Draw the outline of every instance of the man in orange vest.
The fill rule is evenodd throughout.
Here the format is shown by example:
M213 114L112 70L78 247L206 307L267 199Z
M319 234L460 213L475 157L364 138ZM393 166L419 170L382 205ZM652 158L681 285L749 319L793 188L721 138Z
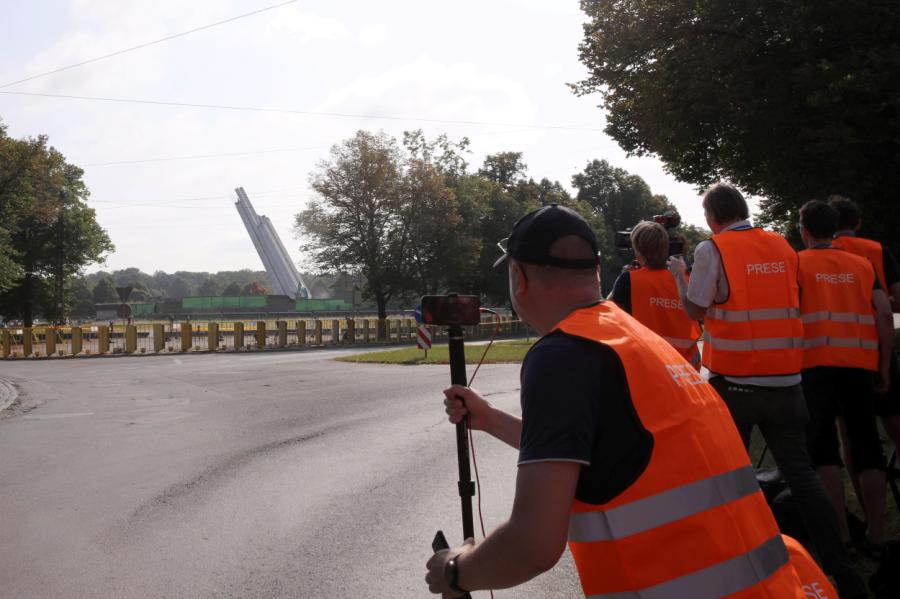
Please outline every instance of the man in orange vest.
M520 316L542 336L525 357L521 373L522 419L495 408L473 390L458 385L445 389L445 405L451 423L467 417L470 428L487 431L520 451L516 490L510 518L479 543L437 552L428 562L426 580L431 592L453 597L472 590L506 588L518 585L551 568L569 544L586 597L662 597L704 599L726 596L803 599L803 592L774 519L755 480L755 474L725 405L699 373L668 343L601 296L596 237L587 223L576 212L551 204L526 215L514 227L506 245L507 259L512 304Z
M887 386L893 343L893 327L890 303L877 279L873 266L868 260L844 250L832 247L831 240L837 228L838 215L836 210L824 202L812 200L800 209L800 232L807 249L799 253L800 314L804 324L803 389L811 415L808 443L812 460L834 506L844 543L851 541L845 514L844 492L836 417L841 419L847 432L853 464L859 476L861 495L868 525L867 543L882 548L885 541L885 500L886 490L885 461L875 420L873 384L883 389Z
M806 599L839 599L838 594L827 577L812 557L798 541L786 535L781 535L790 556L790 560L801 582Z
M798 256L782 236L751 226L746 201L737 189L721 182L707 190L702 200L707 222L713 233L712 238L699 244L694 252L694 266L688 284L684 260L677 258L670 259L670 268L675 276L682 301L689 316L704 319L705 333L702 364L710 371L710 383L725 400L746 447L755 425L759 428L799 506L803 519L827 572L834 576L843 597L866 596L865 584L852 565L846 547L841 542L836 515L809 458L805 441L808 413L800 383L804 342L797 279Z
M680 354L699 369L699 352L696 344L702 333L698 323L688 317L680 300L674 278L665 266L669 255L669 236L664 227L656 222L642 221L631 230L631 242L640 268L624 270L617 279L609 296L617 305L669 342Z
M851 199L839 196L832 196L829 200L829 204L838 211L838 230L834 235L833 245L868 259L874 266L882 289L890 296L894 312L900 312L900 266L888 249L878 242L856 236L861 226L860 210ZM891 361L890 382L887 390L876 399L875 412L881 419L885 430L893 441L896 449L900 452L900 375L896 358Z

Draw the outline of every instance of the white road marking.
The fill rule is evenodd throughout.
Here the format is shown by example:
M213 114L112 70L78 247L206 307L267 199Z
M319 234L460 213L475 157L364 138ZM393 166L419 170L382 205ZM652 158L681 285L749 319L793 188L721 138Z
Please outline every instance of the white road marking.
M77 413L47 414L43 415L27 415L23 416L23 420L39 420L54 419L76 417L94 415L94 412L79 412Z

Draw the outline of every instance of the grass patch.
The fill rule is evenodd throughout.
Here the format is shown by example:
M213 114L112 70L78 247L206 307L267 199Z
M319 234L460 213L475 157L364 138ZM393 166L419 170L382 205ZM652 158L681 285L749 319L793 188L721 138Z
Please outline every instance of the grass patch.
M434 345L427 353L427 359L423 350L416 348L409 348L358 354L336 358L337 361L352 362L413 365L424 364L449 364L449 352L447 344ZM536 339L495 342L488 352L483 363L520 363ZM476 364L480 360L486 344L466 344L465 349L466 364Z

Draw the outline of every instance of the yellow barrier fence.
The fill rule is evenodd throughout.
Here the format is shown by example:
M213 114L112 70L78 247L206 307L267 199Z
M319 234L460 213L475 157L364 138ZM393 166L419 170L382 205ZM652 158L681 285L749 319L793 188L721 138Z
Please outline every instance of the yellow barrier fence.
M314 347L378 343L405 344L414 342L417 324L410 318L362 319L344 318L323 320L318 319L161 323L111 323L76 326L45 326L0 329L0 359L11 359L82 356L91 355L218 351L245 351L249 349ZM485 339L492 335L499 321L494 317L486 317L481 324L466 328L466 337L470 339ZM521 334L528 330L519 320L499 319L501 334ZM444 327L432 327L435 343L447 338Z

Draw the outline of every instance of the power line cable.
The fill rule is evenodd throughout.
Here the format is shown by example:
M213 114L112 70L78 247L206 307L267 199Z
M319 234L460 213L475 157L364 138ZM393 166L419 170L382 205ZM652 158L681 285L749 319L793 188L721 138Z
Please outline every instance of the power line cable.
M328 149L324 146L310 147L286 148L225 153L198 155L162 157L142 159L90 163L83 163L78 166L85 167L92 167L160 162L200 159L254 155L273 153L294 152Z
M90 167L124 165L159 162L200 159L266 154L271 153L308 151L317 150L327 150L330 146L317 146L313 147L281 148L261 150L251 150L239 152L183 156L158 157L154 158L82 163L75 161L73 162L82 167ZM482 132L472 135L480 137L495 135L506 135L534 131L533 127L529 128Z
M545 125L466 120L446 119L369 114L329 112L244 106L194 103L152 100L57 94L0 90L0 94L77 100L179 107L283 114L363 119L374 120L409 121L431 123L488 126L519 127L538 130L565 130L595 132L603 132L602 128L596 127L557 125Z
M171 35L152 41L73 64L31 76L1 85L0 88L4 88L75 68L147 47L211 28L288 5L296 2L299 0L288 0L288 1L266 7L247 13Z
M163 205L169 202L188 202L218 200L230 200L234 201L234 196L230 195L215 195L213 196L198 196L183 198L175 198L159 201L154 201L140 200L136 202L119 202L108 200L100 200L90 199L87 203L92 204L98 203L109 204L136 205ZM307 189L307 187L293 187L259 191L253 191L253 197L268 195L286 192L293 192Z

